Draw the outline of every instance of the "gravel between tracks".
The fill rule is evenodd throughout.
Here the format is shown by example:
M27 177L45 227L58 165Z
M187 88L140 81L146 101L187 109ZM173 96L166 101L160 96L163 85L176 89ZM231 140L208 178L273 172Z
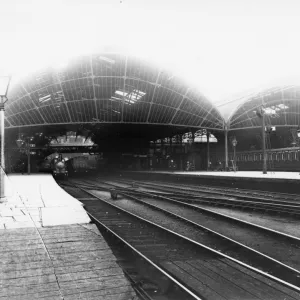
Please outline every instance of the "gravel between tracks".
M297 217L277 215L267 215L269 214L257 211L247 211L236 208L228 208L212 206L207 205L203 206L201 204L197 204L193 203L194 205L230 216L234 217L238 219L262 226L290 235L300 238L300 230L299 232L300 225L300 221ZM92 179L90 184L100 184L96 180ZM127 187L130 185L123 183L117 183L121 186ZM145 188L141 188L138 190L150 192ZM148 188L152 191L156 190L153 188ZM116 183L111 179L111 183ZM138 184L138 180L134 182ZM108 182L108 180L104 180Z
M214 266L214 260L205 261L201 256L201 260L207 267L201 267L201 271L206 268L216 268L216 274L219 274L217 278L208 279L209 277L205 276L208 280L212 281L214 286L221 288L222 294L226 299L266 299L271 300L288 299L293 295L294 299L299 299L299 293L290 290L262 276L242 267L236 266L237 269L232 269L231 273L225 274L225 269L221 269L226 263L227 259L218 260L222 266ZM239 287L244 290L243 295L247 289L252 295L251 297L248 293L247 297L241 297L236 294L234 298L230 297L226 297L226 293L230 292L231 296L233 291L229 290L236 289ZM104 192L94 191L95 193L109 201L115 203L120 201L112 201L110 198L110 193ZM83 201L83 203L89 203L94 206L97 205L97 200L93 201ZM203 287L204 292L208 291L209 286L205 285ZM184 256L189 252L187 248L184 248ZM107 210L100 210L100 216ZM259 293L257 289L263 290L263 294ZM198 261L193 260L191 267ZM228 269L230 262L227 262L226 268ZM287 292L289 296L283 293ZM241 268L241 272L237 271ZM214 296L212 299L216 299Z
M134 183L150 187L155 189L155 187L165 189L177 190L182 192L183 191L194 194L195 193L201 195L216 195L214 196L223 195L227 194L227 197L239 198L240 197L255 197L260 198L265 200L290 201L296 204L300 202L300 196L293 194L284 194L271 192L267 191L263 192L258 190L247 190L234 188L216 187L211 186L199 185L176 184L168 182L155 181L135 180L126 178L128 179L122 179L120 183L126 184L125 182L136 182ZM120 178L110 179L112 181L114 180L119 182ZM122 180L125 180L123 183Z
M287 277L294 282L296 279L296 274L292 274L287 270L283 270L279 273L274 269L273 264L267 261L264 258L260 257L248 250L221 238L206 231L192 226L181 220L177 220L172 217L168 216L164 213L151 208L130 199L122 198L119 195L119 199L113 202L115 205L124 209L153 222L176 232L223 253L257 268L271 273L275 270L274 276L283 278ZM103 196L103 192L93 190L91 191L94 195Z
M191 208L185 207L165 201L156 199L143 197L142 200L148 203L152 204L193 221L196 223L218 232L247 246L274 258L300 271L300 243L295 244L287 243L289 242L280 240L273 235L258 229L246 225L233 223L222 218L218 219L218 218L204 212L196 211ZM282 253L287 253L283 257Z
M281 232L300 238L300 230L299 232L300 224L300 220L293 217L287 217L276 215L278 216L270 216L266 214L260 213L256 211L249 212L236 209L221 208L213 206L207 207L209 206L202 206L199 204L195 204L197 206L230 216L245 221L272 229Z
M242 224L236 224L221 218L215 217L207 213L196 211L190 208L181 206L177 204L161 200L150 198L145 198L143 195L142 200L188 219L224 235L249 247L263 253L300 271L300 251L299 243L291 244L289 241L277 239L274 235L262 231ZM178 225L178 221L173 221L168 217L166 220L164 213L160 212L152 213L141 204L128 200L118 200L115 204L131 211L154 222L162 225L193 239L195 238L201 242L215 249L222 248L220 244L218 248L218 241L210 237L205 240L205 234L201 234L195 229L191 230L189 225L185 230L184 226ZM274 220L264 219L264 214L259 214L260 216L253 217L253 213L241 212L249 218L252 218L253 223L259 223L265 227L269 222L276 223ZM241 220L241 214L236 211L225 209L214 208L209 209L236 217ZM101 192L101 197L105 196L107 200L110 198ZM233 257L240 259L239 255L233 254ZM281 229L283 227L281 222ZM207 242L210 240L211 244ZM251 262L246 262L250 264Z

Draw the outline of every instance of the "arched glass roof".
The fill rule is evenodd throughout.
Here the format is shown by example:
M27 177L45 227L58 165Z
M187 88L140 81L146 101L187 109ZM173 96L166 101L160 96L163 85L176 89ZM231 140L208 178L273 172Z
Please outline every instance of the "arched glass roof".
M58 68L48 68L31 75L12 86L8 95L9 100L6 106L6 117L5 124L6 128L63 124L106 123L123 123L168 125L203 128L222 130L223 126L223 118L213 104L200 93L167 71L138 58L117 53L104 53L79 57L68 62L66 66Z
M290 85L285 86L280 86L253 92L247 95L217 106L220 112L223 116L225 120L229 125L230 130L261 127L261 120L256 116L256 109L263 107L266 118L266 125L279 126L283 127L298 126L300 123L300 86Z

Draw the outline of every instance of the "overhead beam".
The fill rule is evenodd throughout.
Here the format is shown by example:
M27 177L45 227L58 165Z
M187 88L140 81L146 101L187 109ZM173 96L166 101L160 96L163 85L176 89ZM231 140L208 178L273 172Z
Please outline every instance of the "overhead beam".
M203 119L200 125L199 126L200 128L205 120L206 122L207 117L211 112L213 110L213 106L212 106Z
M66 100L65 94L62 87L62 83L57 73L56 72L55 77L57 80L60 86L61 90L63 94L64 103L65 103L67 111L68 116L70 120L71 123L72 121L71 115L69 110L67 101Z
M124 120L124 110L125 100L125 96L124 92L125 94L126 83L127 71L128 55L126 55L125 62L124 76L123 87L123 99L122 103L121 116L121 122L125 121Z
M90 57L90 64L91 72L92 76L91 74L92 83L94 98L95 106L96 118L99 118L98 114L97 101L95 88L95 84L94 81L95 77L93 71L93 67L92 54Z
M178 106L177 105L176 111L171 120L169 123L169 124L173 124L172 123L178 112L179 111L182 104L187 95L190 90L190 88L188 87L184 95L183 95L181 100Z
M152 98L150 104L149 110L147 116L146 123L150 122L149 121L149 118L151 113L153 102L154 104L154 99L157 87L158 87L158 84L159 78L162 72L161 68L158 72L158 73L155 84L153 93Z
M81 122L77 121L79 122L66 123L62 123L44 124L32 124L16 126L12 125L13 126L6 129L19 128L20 126L25 127L30 127L49 126L67 125L85 124L93 124L93 122ZM149 124L153 126L159 125L166 126L170 126L170 124L166 123L148 123L148 124L144 122L126 122L126 124L139 125L149 125ZM199 126L191 125L183 125L177 124L172 126L175 126L173 127L186 128L192 128L199 129ZM101 124L123 124L119 121L110 122L106 121L101 121ZM215 127L209 128L203 127L203 129L213 130L218 131L223 131L223 128L219 128Z
M39 110L39 108L33 100L32 99L33 105L34 103L35 108L38 112L41 118L46 125L47 123L43 116ZM22 88L23 88L29 98L31 99L31 95L30 94L27 90L23 85L22 83L20 84ZM21 101L20 99L19 101Z

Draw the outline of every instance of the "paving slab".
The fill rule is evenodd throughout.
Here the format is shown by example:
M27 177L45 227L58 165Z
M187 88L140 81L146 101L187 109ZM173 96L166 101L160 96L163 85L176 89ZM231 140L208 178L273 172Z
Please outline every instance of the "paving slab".
M94 224L77 225L62 225L50 227L36 228L0 229L1 243L4 247L0 249L1 254L0 267L0 299L6 300L15 299L89 299L89 294L97 295L110 294L113 288L114 299L132 299L127 297L121 298L124 291L134 297L135 293L130 283L117 263L116 259L103 237ZM77 233L76 241L70 241L67 233ZM117 290L118 286L123 286L123 290ZM57 239L52 239L54 231ZM11 238L11 236L21 238L19 239ZM87 240L87 236L92 237Z

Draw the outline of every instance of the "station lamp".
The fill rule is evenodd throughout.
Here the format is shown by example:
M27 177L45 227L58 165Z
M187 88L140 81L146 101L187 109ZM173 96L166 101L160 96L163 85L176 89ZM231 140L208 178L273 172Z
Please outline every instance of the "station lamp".
M20 136L16 141L18 148L22 148L20 147L22 146L24 142L23 139L22 140Z
M298 127L297 130L297 137L300 138L300 127Z
M235 148L237 146L237 142L236 137L233 137L232 142L233 147Z
M0 198L4 198L5 196L4 178L5 164L4 143L5 138L4 131L4 106L8 99L7 98L7 94L11 78L10 76L0 76L0 127L1 153L0 160L1 158L0 173Z

